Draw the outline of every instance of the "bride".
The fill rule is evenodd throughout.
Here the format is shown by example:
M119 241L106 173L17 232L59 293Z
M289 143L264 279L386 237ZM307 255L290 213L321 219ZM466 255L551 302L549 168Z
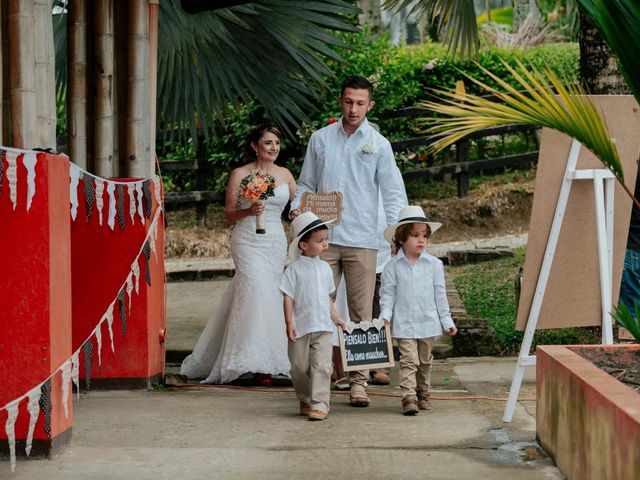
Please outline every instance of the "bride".
M247 137L245 144L247 158L255 160L232 171L226 190L225 211L227 221L237 222L231 237L231 248L235 269L235 275L223 296L217 314L210 318L193 351L182 363L181 374L191 378L204 378L203 383L228 383L249 372L253 373L260 385L270 385L271 374L288 374L290 369L287 353L287 343L281 294L279 288L284 266L287 244L281 220L281 214L288 201L294 197L297 184L288 169L274 164L280 150L281 134L277 128L270 126L262 126L253 130ZM276 184L274 195L265 200L252 203L245 200L238 200L238 191L241 181L253 170L273 176ZM263 213L265 234L256 234L256 218Z

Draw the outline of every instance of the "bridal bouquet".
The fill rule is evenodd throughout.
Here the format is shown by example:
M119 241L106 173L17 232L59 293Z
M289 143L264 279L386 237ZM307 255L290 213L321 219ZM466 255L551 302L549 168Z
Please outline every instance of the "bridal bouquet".
M239 198L254 203L260 200L265 200L274 195L275 185L275 178L269 174L263 173L256 169L250 171L248 175L241 180L238 193ZM263 224L263 214L256 215L256 234L265 234L266 230Z

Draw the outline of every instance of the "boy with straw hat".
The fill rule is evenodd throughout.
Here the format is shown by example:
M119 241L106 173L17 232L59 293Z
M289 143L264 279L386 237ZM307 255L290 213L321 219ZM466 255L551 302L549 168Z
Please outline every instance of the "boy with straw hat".
M288 344L288 353L291 365L290 373L299 402L300 413L312 420L325 420L330 408L330 379L332 371L332 341L334 326L344 327L344 320L337 314L330 296L335 289L331 267L319 258L328 250L328 221L323 221L310 211L297 216L292 223L293 239L289 247L289 264L283 276L280 288L284 297L283 302Z
M384 232L385 239L396 246L398 253L387 263L382 274L380 294L380 319L389 322L393 314L392 336L396 339L400 354L400 383L403 411L403 415L415 415L420 410L431 410L429 395L432 359L432 346L436 337L442 335L443 329L453 336L457 331L450 314L446 293L443 263L436 257L429 254L425 251L429 238L442 224L428 221L421 206L409 206L401 209L397 223L390 226Z

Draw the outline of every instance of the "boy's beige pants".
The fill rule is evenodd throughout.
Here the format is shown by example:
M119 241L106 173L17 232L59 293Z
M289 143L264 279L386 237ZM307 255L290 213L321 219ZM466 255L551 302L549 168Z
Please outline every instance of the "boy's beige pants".
M318 410L328 413L330 409L330 385L332 369L332 352L333 348L332 341L333 336L332 332L313 332L298 338L294 342L288 341L288 354L291 365L290 373L297 396L300 402L308 403L313 410Z
M413 397L429 393L430 388L431 368L433 359L432 350L434 340L430 338L423 339L396 339L400 355L399 366L399 385L401 390L402 398Z

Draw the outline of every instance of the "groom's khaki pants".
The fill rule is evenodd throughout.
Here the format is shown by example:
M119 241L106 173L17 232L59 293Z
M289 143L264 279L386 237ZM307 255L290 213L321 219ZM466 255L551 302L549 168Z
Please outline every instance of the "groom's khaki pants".
M327 253L322 257L332 268L336 288L342 275L344 274L350 320L355 323L359 323L365 320L372 320L372 303L375 289L376 273L377 250L364 248L348 247L330 244ZM368 379L369 370L362 370L349 372L350 383L361 385Z
M330 386L332 367L332 344L333 336L332 332L312 332L296 339L296 342L288 341L288 354L291 365L290 372L296 394L300 402L308 403L313 410L320 410L328 414L330 407Z

